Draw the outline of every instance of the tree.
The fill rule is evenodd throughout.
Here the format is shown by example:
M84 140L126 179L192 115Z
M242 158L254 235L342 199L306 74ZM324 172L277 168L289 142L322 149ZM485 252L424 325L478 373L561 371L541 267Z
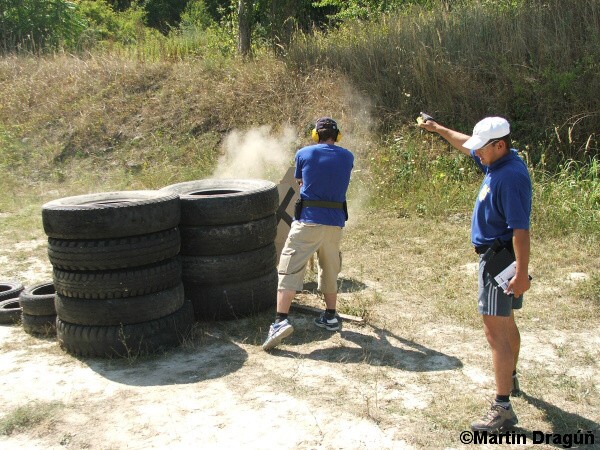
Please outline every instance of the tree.
M253 4L253 0L238 0L238 53L244 56L250 55L251 47L252 20Z

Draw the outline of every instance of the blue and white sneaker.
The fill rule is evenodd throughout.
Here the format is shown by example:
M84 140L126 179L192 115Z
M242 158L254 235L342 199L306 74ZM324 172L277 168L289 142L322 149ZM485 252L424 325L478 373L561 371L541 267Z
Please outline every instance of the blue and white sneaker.
M273 348L279 345L283 339L287 337L293 333L294 329L290 322L286 319L278 323L273 323L270 327L268 335L265 341L262 346L263 350L268 350Z
M332 318L327 318L324 311L320 316L314 320L315 325L319 327L324 328L330 331L336 331L341 329L342 325L342 319L337 314Z

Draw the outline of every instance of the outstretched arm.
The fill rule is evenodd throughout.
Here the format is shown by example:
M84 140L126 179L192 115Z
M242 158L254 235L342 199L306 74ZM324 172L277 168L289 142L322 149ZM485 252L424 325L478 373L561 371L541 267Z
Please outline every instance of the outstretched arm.
M470 136L464 134L454 130L445 127L432 120L428 120L418 125L418 126L430 132L433 132L438 134L447 141L455 148L460 151L465 155L470 156L470 150L462 146L470 137Z

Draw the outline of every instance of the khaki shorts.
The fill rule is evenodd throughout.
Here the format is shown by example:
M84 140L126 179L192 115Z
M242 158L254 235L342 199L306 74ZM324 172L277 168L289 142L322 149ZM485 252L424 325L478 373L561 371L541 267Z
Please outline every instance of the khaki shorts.
M278 268L279 279L278 290L293 290L298 291L302 290L306 265L310 257L316 252L319 264L318 283L319 290L324 294L337 293L337 278L341 269L342 259L340 249L340 245L342 234L342 227L307 223L294 221L282 251Z

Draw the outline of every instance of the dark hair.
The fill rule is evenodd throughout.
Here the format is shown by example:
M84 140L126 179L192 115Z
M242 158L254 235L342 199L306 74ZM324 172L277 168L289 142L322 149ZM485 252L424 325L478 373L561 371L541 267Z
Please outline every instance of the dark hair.
M508 135L504 136L505 137L498 138L498 141L504 141L507 148L509 151L512 147L511 137L509 133Z
M340 131L336 129L322 128L324 129L317 130L317 132L319 136L319 141L326 141L330 139L336 140L339 132Z

